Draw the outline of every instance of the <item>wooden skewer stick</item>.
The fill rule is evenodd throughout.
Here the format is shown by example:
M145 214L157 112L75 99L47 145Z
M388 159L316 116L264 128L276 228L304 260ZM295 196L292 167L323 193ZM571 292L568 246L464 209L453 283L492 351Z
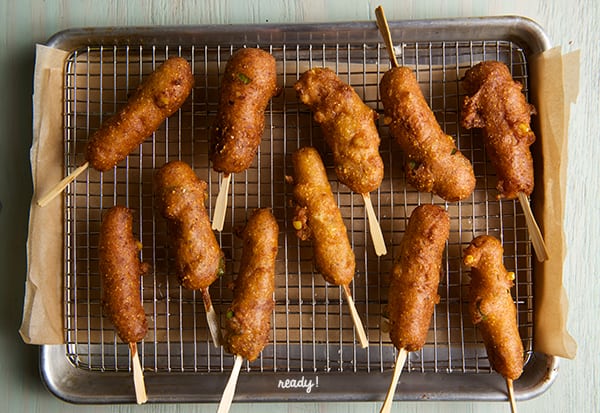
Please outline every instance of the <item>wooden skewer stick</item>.
M381 408L380 413L390 413L392 405L394 396L401 372L405 364L408 352L403 348L399 350L397 358L395 363L393 375L384 403Z
M213 216L212 229L220 232L223 229L227 206L227 201L229 189L230 182L232 174L224 174L219 192L216 200L214 213Z
M234 395L239 375L243 361L243 357L236 354L233 368L229 379L227 383L221 398L218 408L217 413L226 413L229 411Z
M518 197L525 216L526 223L531 239L533 247L537 257L538 261L542 262L548 259L549 255L540 229L534 217L528 198L523 192L519 192Z
M88 168L90 162L86 162L76 169L58 183L49 191L44 195L37 200L36 202L38 206L43 207L45 206L58 195L74 180Z
M201 292L206 313L207 320L213 343L215 347L220 347L221 343L221 335L218 318L216 311L214 310L208 288L203 288Z
M343 285L343 289L350 311L359 339L360 344L362 348L367 348L369 343L361 320L356 309L350 290L348 285Z
M511 408L511 412L513 413L517 413L516 401L515 400L514 391L513 380L507 378L506 381L508 392L509 400Z
M367 194L362 194L366 209L369 223L369 227L376 254L378 256L387 255L387 250L381 228L374 210L369 193L365 193Z
M385 44L393 67L400 67L395 54L393 43L388 23L382 6L379 6L375 9L377 25L383 38Z
M141 366L137 349L137 344L134 342L130 342L129 347L131 352L131 356L133 371L133 376L136 399L137 404L142 404L146 403L148 399L147 397L144 380L143 373Z

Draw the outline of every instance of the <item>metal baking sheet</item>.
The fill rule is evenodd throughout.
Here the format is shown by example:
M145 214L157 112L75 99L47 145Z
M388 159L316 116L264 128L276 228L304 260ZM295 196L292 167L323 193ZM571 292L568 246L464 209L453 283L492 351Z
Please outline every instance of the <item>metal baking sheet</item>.
M461 264L461 251L477 234L493 234L504 242L506 267L516 273L515 297L520 331L528 357L523 376L515 383L516 399L532 398L547 389L556 375L557 359L533 351L533 275L535 264L523 214L517 201L496 201L494 172L485 155L479 132L460 129L459 114L464 93L459 80L467 69L479 61L491 59L505 61L514 76L529 92L528 57L550 47L544 32L532 21L518 17L390 22L400 63L414 69L423 91L441 125L473 163L478 183L472 198L450 204L430 194L419 193L406 184L402 171L403 155L380 118L378 122L386 176L380 188L371 194L388 249L387 256L375 256L361 197L336 181L330 154L308 109L297 100L292 85L303 71L314 66L331 66L376 112L383 113L378 94L378 80L391 65L374 22L305 25L205 26L76 29L56 34L47 44L71 51L65 66L64 107L64 138L65 174L82 163L87 136L108 116L118 110L143 77L171 55L183 55L192 65L196 83L189 100L129 157L108 173L89 170L66 189L64 217L65 345L41 347L41 369L44 382L56 396L74 403L118 403L135 402L128 345L120 342L102 311L96 255L101 211L117 203L135 209L134 233L143 241L142 259L152 264L153 271L142 279L142 294L150 328L146 339L138 345L150 402L218 402L233 364L233 357L211 343L200 295L181 289L174 276L165 223L154 208L152 188L153 171L169 160L181 159L191 164L199 177L210 184L206 204L211 217L221 177L209 168L208 131L216 113L221 73L231 53L239 47L259 47L271 52L278 62L278 82L284 89L267 107L265 132L257 157L248 171L233 176L224 230L217 237L227 257L227 272L209 289L216 309L223 315L232 297L229 285L239 266L242 242L233 234L255 207L271 207L281 227L271 341L256 362L243 364L234 401L383 401L391 378L396 352L389 339L385 315L390 270L409 215L417 205L428 202L445 206L451 215L451 233L444 255L440 297L423 351L410 353L396 392L397 400L506 400L504 379L491 371L479 333L469 320L467 309L468 272ZM366 350L359 346L340 287L327 285L315 270L310 245L298 240L291 225L291 190L284 177L292 174L290 155L296 148L313 144L321 152L356 255L357 271L351 289L371 344Z

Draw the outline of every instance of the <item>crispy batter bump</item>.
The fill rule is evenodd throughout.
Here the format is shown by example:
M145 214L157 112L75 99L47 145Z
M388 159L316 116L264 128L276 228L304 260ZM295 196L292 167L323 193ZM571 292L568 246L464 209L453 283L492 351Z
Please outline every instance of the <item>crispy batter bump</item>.
M224 256L214 234L205 206L207 183L197 177L193 170L187 163L180 161L171 161L160 168L156 173L154 183L157 206L161 214L169 222L169 234L175 253L175 263L180 283L184 288L195 290L208 288L224 271Z
M534 187L534 176L532 155L529 148L534 142L536 138L530 126L531 115L535 113L534 107L528 103L522 92L522 85L513 79L505 64L495 61L486 61L476 65L466 72L463 84L469 96L464 99L461 116L463 128L483 128L484 140L487 154L494 166L498 179L497 188L499 198L516 199L519 192L530 195Z
M133 343L140 341L144 338L147 332L147 321L141 299L140 286L140 276L148 271L148 266L140 262L139 255L141 244L134 237L132 231L133 216L130 210L122 206L114 206L105 213L102 222L99 240L99 271L101 276L103 289L102 300L104 309L117 330L118 335L124 342Z
M314 68L304 73L296 83L294 87L300 100L313 111L315 121L320 124L324 138L333 153L335 170L338 179L356 193L365 194L377 189L381 184L384 173L383 162L379 153L380 139L375 122L377 113L365 104L351 86L341 81L331 69L325 68Z
M389 126L390 132L405 153L407 158L405 169L407 182L422 192L432 192L447 201L453 202L467 198L473 192L476 182L472 165L456 146L452 137L444 133L427 103L412 70L406 67L395 67L386 72L380 81L380 92L385 114L384 123Z
M210 157L214 171L230 174L242 172L250 166L254 159L261 141L265 125L265 110L269 101L279 92L277 81L276 62L272 55L263 50L254 48L242 48L233 53L226 65L221 87L217 116L211 131Z
M469 309L472 321L477 326L482 335L491 366L505 378L515 380L520 376L523 370L524 354L522 342L518 331L516 307L513 301L510 291L513 285L514 273L507 271L502 262L503 248L499 240L491 236L483 235L475 238L464 251L463 260L465 264L471 268L471 280L469 298Z
M102 171L108 170L124 159L161 125L163 121L181 107L190 93L193 86L193 77L190 65L183 57L172 57L167 60L145 79L120 110L101 124L100 128L90 137L87 147L86 159L95 170Z
M396 348L411 351L416 351L422 348L425 343L435 304L439 302L438 288L440 279L442 256L449 234L450 222L448 214L442 207L427 204L417 207L411 214L408 225L400 245L399 252L392 273L388 298L388 310L390 321L390 337Z
M315 148L306 147L295 151L292 157L295 172L293 193L296 204L296 213L293 219L293 224L297 231L298 237L303 240L312 239L316 267L327 282L337 285L347 285L353 280L355 269L355 257L351 247L341 213L335 201L321 158Z
M268 342L271 325L272 312L275 304L273 296L275 285L275 266L278 247L278 238L279 228L276 220L269 209L257 209L253 213L242 233L243 247L239 273L235 281L234 296L231 306L226 314L225 335L227 351L233 354L239 355L250 361L255 360Z

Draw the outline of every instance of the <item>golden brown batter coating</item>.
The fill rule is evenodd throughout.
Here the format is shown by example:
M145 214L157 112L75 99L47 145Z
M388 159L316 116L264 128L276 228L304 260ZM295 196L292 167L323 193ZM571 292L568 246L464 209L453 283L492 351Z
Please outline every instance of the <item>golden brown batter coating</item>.
M226 348L228 352L241 356L250 361L255 360L268 342L271 325L272 312L275 304L273 296L275 287L275 265L278 248L278 238L279 228L276 220L269 209L257 209L253 213L242 233L243 247L239 273L235 281L234 298L230 308L226 315Z
M304 73L296 83L294 87L300 100L313 111L315 121L320 124L324 138L333 153L335 170L338 179L356 193L365 194L377 189L380 185L384 174L383 162L379 153L380 138L375 123L377 113L365 104L351 86L341 81L331 69L325 68L314 68Z
M438 288L441 274L442 253L449 235L450 222L448 213L441 207L427 204L417 207L411 214L409 222L399 248L399 252L394 265L388 295L388 310L390 322L390 337L396 348L411 351L416 351L422 348L426 341L427 335L435 304L439 302Z
M292 156L295 174L294 181L295 186L293 192L296 205L296 213L293 224L299 238L303 240L311 239L313 247L316 268L322 275L327 282L337 285L347 285L353 280L355 269L355 257L351 247L341 213L335 201L321 158L316 149L309 147L298 149Z
M195 290L208 288L224 271L224 256L214 234L205 206L207 183L197 177L193 170L187 163L180 161L173 161L164 165L157 171L154 182L157 206L161 214L169 223L169 233L175 252L175 262L180 283L184 288Z
M130 210L122 206L114 206L104 214L101 226L99 241L99 271L101 276L103 289L102 301L104 309L114 325L120 338L125 342L134 343L142 340L147 332L147 321L141 299L140 284L140 276L148 272L148 266L140 262L139 255L141 243L134 238L132 231L133 216Z
M457 148L452 137L444 133L427 103L412 70L405 67L395 67L386 72L380 81L380 92L385 114L384 123L389 125L390 132L405 153L408 159L405 168L407 181L418 190L424 192L431 192L450 202L461 200L470 196L475 187L476 181L471 163Z
M106 171L113 167L135 149L160 126L163 121L181 107L191 91L194 81L190 65L183 57L171 57L162 64L144 80L120 110L101 124L100 128L90 137L87 147L86 159L95 170Z
M485 146L487 154L495 168L498 179L497 189L499 198L516 199L520 191L529 196L534 188L533 160L529 147L535 142L535 136L530 127L531 114L535 113L534 107L528 103L522 92L522 85L513 79L506 65L496 61L486 61L478 64L467 71L463 83L469 96L464 99L461 116L463 128L483 128Z
M210 155L214 170L218 172L231 173L240 173L250 166L257 152L263 134L265 123L265 117L264 112L270 99L278 93L276 66L276 61L269 53L261 49L249 48L236 50L227 62L221 86L217 117L212 127Z
M463 260L466 265L471 267L471 281L469 297L470 301L469 308L472 321L477 326L482 335L489 359L492 367L507 379L516 380L523 372L524 352L518 329L516 307L513 301L510 290L513 285L514 273L507 271L502 262L503 250L501 243L497 238L485 235L476 237L464 251Z

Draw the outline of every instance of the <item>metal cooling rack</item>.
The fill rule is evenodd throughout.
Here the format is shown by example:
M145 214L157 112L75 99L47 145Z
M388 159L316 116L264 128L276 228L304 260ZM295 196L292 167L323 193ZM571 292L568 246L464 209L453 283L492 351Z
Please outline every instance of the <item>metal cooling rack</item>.
M422 351L410 353L397 397L416 400L429 390L439 392L437 398L502 398L503 387L457 393L454 385L473 378L482 383L495 383L480 335L470 322L467 307L468 271L461 264L462 249L477 235L492 234L503 240L505 266L516 274L513 296L516 300L519 326L533 382L531 389L519 394L528 397L540 391L539 376L549 361L533 353L533 258L525 221L517 201L495 200L495 173L487 160L479 133L460 129L460 103L465 95L459 81L467 69L481 60L503 60L528 94L527 58L531 50L512 40L421 40L397 42L399 62L414 69L422 89L444 131L454 137L461 151L472 161L478 183L474 194L465 201L450 204L430 194L418 193L404 181L403 155L379 117L380 151L385 163L385 178L380 188L371 195L388 249L386 257L375 256L361 197L336 181L331 156L308 109L297 100L292 85L306 68L330 66L377 112L382 113L377 82L390 66L386 51L373 24L347 28L303 27L274 34L257 28L251 37L241 28L202 39L199 33L169 32L154 44L144 37L153 30L126 31L109 42L101 33L89 43L74 48L65 65L64 144L66 174L82 163L88 135L121 106L140 81L169 56L181 55L191 63L196 83L189 100L128 158L108 173L89 170L68 187L65 196L65 295L66 359L79 373L93 378L129 376L130 358L127 344L120 341L102 310L100 279L97 266L97 244L102 211L118 203L135 210L134 233L143 242L142 259L152 265L152 272L142 278L142 295L149 325L148 336L138 346L152 402L152 382L173 384L190 374L201 382L213 380L205 394L169 387L173 394L158 393L155 400L216 401L233 365L233 357L212 345L200 295L178 286L164 221L155 208L152 189L152 174L167 161L178 159L188 162L208 185L207 207L211 218L221 177L211 169L208 157L209 128L216 114L221 76L230 54L239 47L259 47L270 51L278 62L278 82L283 92L272 100L265 113L266 127L258 155L248 171L233 176L224 230L216 235L226 256L227 274L210 286L212 301L223 322L232 294L229 286L238 269L242 243L234 233L255 207L271 207L280 227L275 299L270 342L256 361L243 366L237 398L243 400L334 400L348 397L334 383L375 377L380 391L367 386L350 398L360 400L382 400L393 366L396 352L390 341L385 318L390 271L410 213L418 204L433 203L446 207L451 217L451 232L444 255L439 295L426 344ZM297 240L292 226L291 189L284 177L292 174L291 153L305 145L314 145L321 152L356 255L356 277L350 288L369 337L369 349L358 346L351 318L340 288L326 284L314 268L310 244ZM320 385L310 394L285 394L279 380L303 376L314 378ZM398 23L391 26L395 40L417 35ZM110 385L102 394L130 400ZM80 401L76 395L62 394L67 400ZM441 382L421 382L432 377Z

